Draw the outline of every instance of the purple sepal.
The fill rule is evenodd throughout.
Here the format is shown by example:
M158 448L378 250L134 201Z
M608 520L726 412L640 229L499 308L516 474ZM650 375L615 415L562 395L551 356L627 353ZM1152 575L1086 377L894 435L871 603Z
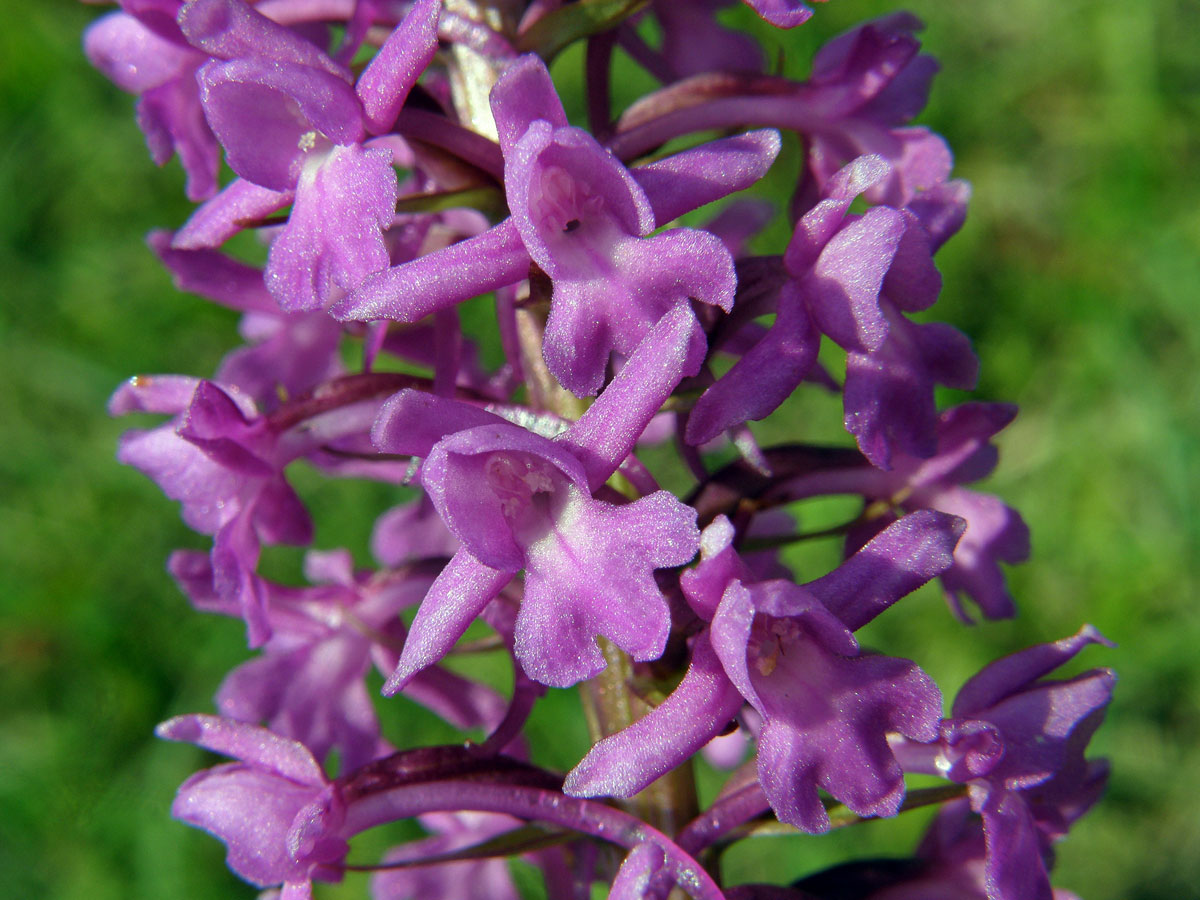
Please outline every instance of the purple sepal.
M440 397L419 390L405 389L390 397L382 406L372 429L371 436L373 445L382 452L421 457L428 456L436 444L449 435L479 426L492 425L510 426L508 421L480 407L463 402Z
M929 493L930 506L960 517L967 522L967 529L955 553L955 565L942 576L942 584L960 617L970 621L963 608L962 596L970 597L979 607L984 616L990 619L1012 618L1016 610L999 563L1017 564L1028 558L1030 551L1030 537L1028 528L1018 513L995 496L956 487Z
M680 684L662 703L627 728L598 742L569 774L563 791L574 796L630 797L670 770L681 764L707 743L731 721L743 705L743 697L730 681L713 649L707 632L702 632L692 642L690 664Z
M809 273L799 269L793 260L792 245L784 258L789 270L802 277L806 299L818 328L846 349L859 351L876 350L884 343L889 329L879 301L884 281L906 230L907 222L900 211L884 207L875 207L859 218L851 220L828 239Z
M236 497L240 480L238 476L215 463L198 447L180 438L171 424L149 430L127 432L121 437L117 455L119 461L140 470L157 483L168 497L181 503L183 520L195 531L213 535L237 510L237 506L228 504L224 498Z
M360 105L352 87L341 78L310 66L251 57L225 61L213 60L202 66L198 73L205 113L210 125L225 149L227 162L237 174L267 189L283 192L295 188L306 156L311 149L326 149L329 144L355 144L364 136Z
M525 54L508 65L492 90L491 103L495 116L501 149L506 159L534 122L540 120L547 122L553 128L567 127L567 117L544 62L534 54Z
M924 189L909 200L906 208L919 220L929 237L931 250L935 251L960 229L965 221L971 193L970 183L962 180L954 179Z
M337 319L363 321L390 319L401 322L415 322L427 315L483 293L513 284L529 275L529 256L511 219L480 234L374 275L348 297L334 304L330 311Z
M131 378L120 385L110 398L107 409L110 415L122 415L134 412L141 412L165 414L175 414L186 408L201 380L193 377L177 375L139 375Z
M704 335L688 303L678 303L656 323L599 398L558 440L581 461L587 474L589 486L593 491L606 481L633 449L650 421L681 380L698 372L704 356Z
M430 63L437 48L437 29L441 0L418 0L369 63L356 83L355 90L362 104L369 130L376 135L391 129L409 93L420 75Z
M157 33L137 18L125 12L111 12L91 24L85 31L83 37L83 49L91 64L122 90L134 94L140 94L177 77L188 62L193 66L202 56L193 49L170 40L165 36Z
M137 121L146 138L152 159L160 166L176 152L187 176L186 192L190 200L198 201L210 197L216 192L220 153L216 138L205 121L195 80L195 70L204 60L204 56L183 43L178 30L171 36L149 26L142 19L123 13L113 13L90 25L84 36L84 49L90 61L123 90L139 95Z
M197 250L217 247L251 224L285 207L292 201L293 193L289 190L281 192L268 189L241 178L235 180L214 197L201 205L175 234L171 246L180 250Z
M176 153L187 176L186 193L189 199L196 201L208 199L217 192L217 175L221 162L219 145L206 120L195 83L193 70L189 69L180 77L144 91L138 101L136 119L145 136L152 158L157 165L164 165Z
M399 189L390 151L352 146L336 146L326 154L310 156L303 165L288 223L271 243L265 275L267 286L283 310L290 312L321 309L343 293L353 291L371 275L388 267L389 256L383 233L392 223Z
M662 225L703 205L749 187L764 176L778 155L782 143L778 130L761 129L732 137L715 140L630 170L630 174L645 193L654 212L656 223Z
M976 717L985 710L1002 702L1008 697L1035 686L1037 680L1063 665L1089 645L1098 644L1109 647L1116 646L1092 626L1086 625L1074 635L1056 642L1036 645L993 662L966 682L957 694L951 712L956 716Z
M899 599L946 571L953 564L955 547L966 528L966 522L954 516L931 510L922 510L907 515L890 525L831 573L804 586L852 631L864 626Z
M890 470L894 452L922 458L935 455L937 415L934 394L935 383L968 391L974 387L978 371L978 361L965 335L948 325L936 322L914 324L898 314L893 317L887 341L875 352L849 354L844 394L845 428L855 437L861 452L877 467Z
M664 855L661 849L649 840L633 848L626 856L613 881L608 896L608 900L643 900L650 895L651 886L656 877L663 869Z
M119 4L125 12L137 18L142 24L161 37L181 43L185 40L177 24L177 17L184 0L119 0Z
M277 313L277 306L264 286L262 271L212 249L184 250L173 247L174 237L170 231L156 230L147 235L148 244L171 274L173 283L178 290L191 292L217 303L242 312Z
M215 463L248 478L269 477L274 474L274 467L264 456L267 447L261 436L261 420L255 428L229 393L212 382L200 381L177 429L179 436L202 449Z
M210 56L227 60L257 56L278 63L312 68L348 81L349 71L336 63L315 45L293 30L272 20L241 0L190 0L181 10L178 17L179 27L190 43Z
M465 549L460 549L431 586L414 619L395 670L388 679L383 689L384 696L390 696L400 691L414 675L444 657L483 609L512 578L513 572L492 569L477 560Z
M820 337L813 325L800 288L793 282L788 282L780 292L775 321L769 331L742 356L727 373L710 386L699 399L688 418L686 441L697 447L716 438L724 431L749 420L760 420L778 408L809 373L817 359Z
M235 605L246 624L248 645L252 648L260 647L269 639L271 632L265 586L255 571L261 550L260 541L252 526L253 505L250 509L231 519L215 534L211 556L213 571L213 589L217 596Z
M213 716L187 715L160 724L155 733L168 740L187 741L241 761L196 773L178 789L171 813L184 822L206 830L227 845L227 863L239 876L260 887L307 882L315 865L339 860L345 855L346 843L332 836L303 856L293 852L287 839L296 819L310 806L329 791L324 775L310 753L300 743L282 738L262 728Z
M216 753L234 758L245 764L269 770L302 786L321 788L327 783L321 768L310 752L299 742L281 737L263 728L211 715L194 714L179 716L162 723L156 729L156 734L161 738L192 743Z

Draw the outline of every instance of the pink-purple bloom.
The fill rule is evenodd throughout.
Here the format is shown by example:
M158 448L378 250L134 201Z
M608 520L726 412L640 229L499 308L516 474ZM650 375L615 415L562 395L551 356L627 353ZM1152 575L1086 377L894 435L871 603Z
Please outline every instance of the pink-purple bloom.
M942 284L934 255L963 223L969 194L941 137L916 124L937 65L919 51L917 19L899 12L837 36L815 54L807 80L765 74L763 48L725 24L727 1L443 3L435 0L126 0L84 36L89 59L138 102L138 119L156 162L178 155L198 209L174 231L154 231L148 242L179 287L241 314L242 339L214 374L137 376L116 390L109 410L169 417L123 435L117 456L155 481L209 545L173 553L167 567L196 610L243 619L254 655L216 688L217 715L180 715L157 732L233 759L185 780L171 812L223 841L232 871L283 900L311 900L314 884L367 868L376 899L519 897L506 856L537 867L551 900L590 896L602 880L612 900L664 900L680 889L698 900L828 900L833 897L1052 900L1050 848L1099 797L1108 769L1084 754L1113 692L1110 670L1046 679L1087 645L1107 642L1093 629L992 662L965 683L949 712L924 664L863 646L855 633L878 617L919 614L906 596L937 578L964 621L967 598L990 620L1016 613L1002 567L1029 556L1028 528L1001 499L969 489L997 464L993 439L1016 409L977 401L942 409L937 386L972 390L979 364L967 338L933 312ZM816 834L861 818L896 816L926 801L942 805L913 859L851 862L784 884L723 885L711 851L768 824ZM379 506L356 511L373 529L369 548L322 549L321 510L290 482L300 465L323 477L379 481ZM528 727L551 689L577 686L590 745L564 764ZM842 445L767 441L806 429L779 409L811 389L842 395ZM380 710L401 694L460 735L441 746ZM410 818L427 835L361 861L355 835ZM613 109L620 50L661 86L621 110ZM583 97L560 95L549 62L571 43L583 43ZM744 0L768 27L795 28L815 14L797 0ZM302 584L264 574L264 546L305 546ZM855 497L853 517L825 528L809 525L809 500ZM714 800L698 803L692 763L700 752L728 775ZM781 198L759 186L790 139L802 148ZM790 544L823 539L832 550L826 566L797 576ZM244 261L232 239L245 232L266 243L265 267ZM946 789L910 791L906 772L944 778Z

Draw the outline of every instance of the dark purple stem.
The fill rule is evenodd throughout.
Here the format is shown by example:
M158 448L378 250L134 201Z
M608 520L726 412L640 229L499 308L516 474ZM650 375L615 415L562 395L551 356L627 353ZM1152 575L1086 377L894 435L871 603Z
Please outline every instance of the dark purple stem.
M528 718L536 701L545 694L546 690L543 686L531 680L516 666L513 695L503 719L483 743L471 749L473 753L483 756L491 756L501 752L520 736L520 732Z
M616 32L608 31L592 37L587 41L585 78L588 122L590 129L597 140L602 142L607 140L612 136L611 106L611 69L612 55L616 42Z
M490 175L499 183L503 183L503 158L498 144L479 134L434 113L407 107L401 111L396 124L396 131L408 138L414 139L444 150Z
M761 815L771 808L760 784L756 781L714 802L712 806L686 826L678 835L679 846L686 852L694 855L709 847L730 831Z
M403 786L364 796L347 807L343 836L348 837L379 825L431 812L472 811L501 813L532 821L540 821L562 826L631 849L648 841L657 845L664 855L664 867L679 886L697 900L723 900L721 889L700 864L665 835L629 814L595 801L570 797L554 791L519 786L487 784L469 780L449 780Z
M679 136L701 131L734 128L773 127L809 134L820 131L827 126L827 121L797 94L759 96L751 94L718 97L680 109L669 110L638 125L618 124L618 133L608 143L609 149L623 161L635 159Z

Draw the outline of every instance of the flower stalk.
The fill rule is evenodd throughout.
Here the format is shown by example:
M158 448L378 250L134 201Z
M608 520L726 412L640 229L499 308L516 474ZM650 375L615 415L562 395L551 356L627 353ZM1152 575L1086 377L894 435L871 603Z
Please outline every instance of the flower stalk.
M519 900L507 858L538 868L551 900L588 897L600 886L612 900L830 900L836 896L1051 900L1050 849L1102 794L1108 767L1085 753L1112 695L1114 673L1097 668L1063 681L1046 677L1092 644L1108 644L1093 627L990 663L968 681L945 716L940 688L916 661L861 648L856 632L880 615L917 615L905 596L936 581L963 622L1015 615L1003 568L1029 556L1029 532L1015 509L971 487L997 464L994 440L1016 408L977 401L940 408L938 386L971 391L979 368L967 336L930 315L943 286L935 254L963 223L969 196L942 138L915 122L937 65L920 51L917 19L897 12L828 40L802 82L767 73L766 50L718 13L736 0L357 0L124 0L84 36L88 58L136 101L153 160L180 160L195 214L148 241L179 286L240 314L243 339L211 376L138 375L113 394L111 413L157 413L165 423L123 435L118 457L156 481L210 548L174 552L167 568L196 610L242 619L254 657L228 674L214 697L218 714L176 716L157 732L230 758L181 785L171 812L220 839L238 876L287 900L312 900L315 883L368 871L374 899ZM939 807L925 842L904 864L849 863L783 884L726 885L719 854L739 841L782 832L812 835L928 805ZM370 479L396 489L392 508L354 511L376 520L369 548L314 548L314 518L289 479L296 463L334 479ZM552 771L532 723L546 694L573 688L590 739L566 772ZM377 708L401 692L464 735L457 746L420 747L420 735L386 732ZM845 441L815 446L781 408L810 389L841 396ZM411 818L427 833L372 862L346 862L358 833ZM802 0L742 0L784 40L814 14ZM302 582L277 583L259 570L264 546L306 547ZM786 198L762 190L786 133L805 149ZM852 497L861 513L826 529L803 523L804 499ZM582 94L564 98L548 64L582 41ZM659 85L623 111L611 108L631 65ZM797 574L788 549L801 542L831 546L827 567ZM268 245L263 268L238 260L225 244L245 231ZM696 790L700 756L725 781L710 803ZM511 666L511 690L490 682L487 656ZM769 417L795 435L787 444L763 444ZM909 790L911 775L939 777L944 785Z

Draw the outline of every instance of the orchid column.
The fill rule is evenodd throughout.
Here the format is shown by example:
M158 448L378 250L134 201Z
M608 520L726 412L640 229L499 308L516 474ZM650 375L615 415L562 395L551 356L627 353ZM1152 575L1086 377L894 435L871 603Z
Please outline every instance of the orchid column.
M254 658L230 673L215 695L218 713L174 717L158 733L232 758L181 786L172 813L225 842L230 867L248 882L294 900L365 869L373 897L518 897L505 857L536 865L547 897L661 898L938 897L1049 900L1051 847L1100 795L1107 770L1084 755L1115 681L1103 668L1063 681L1041 680L1102 636L1092 628L991 663L962 687L951 710L920 662L861 647L856 631L935 579L963 624L1016 614L1002 568L1029 555L1026 525L1001 499L968 488L996 465L993 438L1016 410L980 401L939 409L936 386L971 390L979 365L964 334L929 317L942 285L933 255L963 224L969 194L941 137L910 122L923 106L936 65L919 51L916 19L900 12L832 39L815 56L806 82L766 73L764 51L727 26L722 0L124 0L84 37L91 61L138 99L138 120L157 163L178 155L198 207L189 220L148 240L180 287L240 312L244 339L213 375L137 375L114 393L111 411L162 413L167 423L123 437L118 457L155 479L210 548L175 552L167 566L196 609L243 619ZM725 883L720 854L734 842L781 830L808 834L937 805L928 836L913 858L891 867L853 860L790 885ZM355 567L353 548L313 547L313 519L287 478L293 466L395 486L398 506L374 510L373 567ZM846 440L839 446L758 441L754 427L800 390L842 394ZM567 773L550 770L525 725L547 692L573 689L594 744ZM438 747L381 728L378 709L401 693L475 739ZM583 43L586 123L570 120L548 64L572 44ZM414 817L429 836L368 860L351 843L357 833ZM304 583L279 584L259 571L263 545L306 546ZM501 653L512 667L511 691L472 678L444 662L469 653ZM785 137L804 149L788 195L770 202L752 190L777 163ZM785 41L814 11L795 0L745 0ZM806 500L857 497L857 514L835 527L805 530ZM821 539L839 547L826 571L793 573L784 547ZM612 109L611 83L635 65L661 85L625 110ZM698 805L692 766L699 753L728 776L715 801ZM226 244L247 231L267 246L259 261L236 257ZM673 449L673 473L638 456L654 444ZM781 216L791 238L770 248L763 230ZM905 776L920 774L946 783L912 791Z

